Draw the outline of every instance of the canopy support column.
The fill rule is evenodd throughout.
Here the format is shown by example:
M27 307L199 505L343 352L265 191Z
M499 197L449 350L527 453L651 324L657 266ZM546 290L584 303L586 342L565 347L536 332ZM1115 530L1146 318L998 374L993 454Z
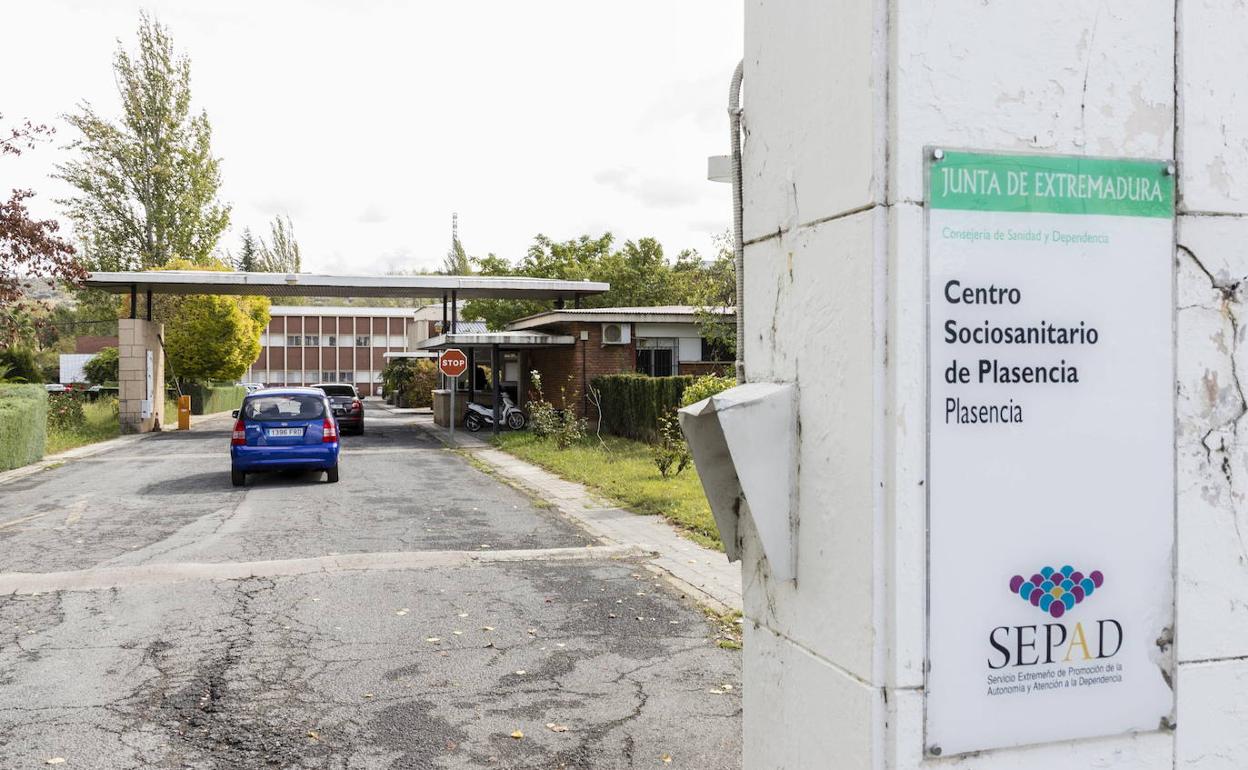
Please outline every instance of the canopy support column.
M451 333L457 333L457 322L458 318L457 309L457 291L453 290L451 293L451 306L450 310L451 314Z
M500 387L499 364L499 345L495 344L491 348L491 367L493 398L493 434L497 436L500 430L499 426L500 418Z

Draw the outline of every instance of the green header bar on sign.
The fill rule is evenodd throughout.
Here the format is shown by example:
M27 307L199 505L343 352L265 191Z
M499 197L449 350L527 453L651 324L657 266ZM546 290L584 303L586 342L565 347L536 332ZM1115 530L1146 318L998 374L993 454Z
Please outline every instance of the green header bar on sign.
M929 162L929 205L936 209L1102 215L1172 218L1174 214L1174 175L1165 173L1165 162L1066 156L992 154L946 151L942 159Z

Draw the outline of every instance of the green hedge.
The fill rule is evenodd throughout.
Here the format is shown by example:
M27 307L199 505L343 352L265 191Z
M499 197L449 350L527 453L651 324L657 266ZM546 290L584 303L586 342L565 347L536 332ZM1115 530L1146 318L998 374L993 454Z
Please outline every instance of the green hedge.
M601 394L603 430L613 434L643 441L652 442L657 438L659 417L673 413L680 405L683 392L695 379L689 376L655 377L638 374L605 375L594 379L590 385Z
M36 462L43 457L46 439L47 407L47 390L41 385L0 384L0 470L8 470Z
M191 412L195 415L201 415L230 411L240 408L242 402L247 393L246 387L240 386L208 386L195 384L190 387L189 392L191 399ZM166 415L166 420L171 420L170 416ZM176 415L171 419L176 420Z

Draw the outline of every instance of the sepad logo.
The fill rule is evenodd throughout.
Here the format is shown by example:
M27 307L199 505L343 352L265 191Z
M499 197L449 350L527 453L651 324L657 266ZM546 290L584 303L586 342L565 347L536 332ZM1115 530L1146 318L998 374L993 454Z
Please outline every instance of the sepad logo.
M1067 612L1094 594L1104 583L1104 574L1099 570L1093 570L1086 575L1069 564L1057 569L1047 565L1027 579L1018 574L1012 577L1009 584L1010 591L1055 619L1062 617Z

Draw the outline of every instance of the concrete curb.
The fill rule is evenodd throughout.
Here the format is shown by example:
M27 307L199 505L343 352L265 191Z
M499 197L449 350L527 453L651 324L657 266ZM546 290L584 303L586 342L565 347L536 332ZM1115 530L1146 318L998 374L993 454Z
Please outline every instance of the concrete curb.
M472 437L471 442L461 442L458 430L455 449L469 451L471 456L495 472L501 479L550 504L605 543L618 546L634 546L652 554L650 568L666 576L668 580L697 601L719 612L743 610L740 566L729 563L723 553L702 546L684 537L662 517L637 514L603 499L578 483L567 480ZM447 432L430 424L416 423L415 427L447 445Z

